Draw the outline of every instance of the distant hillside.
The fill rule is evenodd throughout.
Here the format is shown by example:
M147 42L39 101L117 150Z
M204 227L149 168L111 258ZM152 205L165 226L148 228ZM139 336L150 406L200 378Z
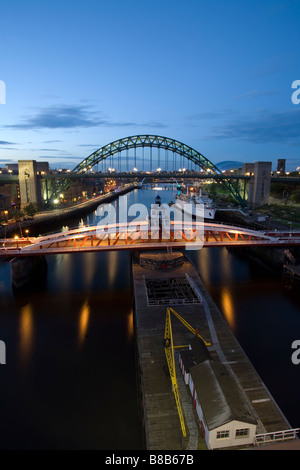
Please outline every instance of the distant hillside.
M243 163L242 162L234 161L224 161L222 162L216 164L216 165L221 171L226 170L224 171L237 168L241 168L243 165Z

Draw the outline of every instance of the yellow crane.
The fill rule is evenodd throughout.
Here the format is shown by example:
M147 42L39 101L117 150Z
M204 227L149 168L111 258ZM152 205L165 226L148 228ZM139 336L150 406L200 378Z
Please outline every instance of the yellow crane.
M166 357L170 375L171 379L172 386L180 421L183 437L186 437L186 430L184 418L181 406L180 396L178 386L176 374L174 354L174 348L186 347L188 346L174 346L172 330L171 319L171 312L194 334L198 337L204 342L207 347L211 344L207 342L199 335L198 330L196 330L183 319L175 310L170 307L167 308L166 318L164 340L164 344Z

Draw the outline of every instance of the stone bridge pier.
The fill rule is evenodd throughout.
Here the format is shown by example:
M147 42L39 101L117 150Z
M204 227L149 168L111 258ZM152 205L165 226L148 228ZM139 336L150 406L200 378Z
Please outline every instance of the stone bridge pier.
M47 262L45 256L30 256L26 257L16 258L11 262L12 272L12 284L14 288L18 289L39 284L45 279L47 271Z

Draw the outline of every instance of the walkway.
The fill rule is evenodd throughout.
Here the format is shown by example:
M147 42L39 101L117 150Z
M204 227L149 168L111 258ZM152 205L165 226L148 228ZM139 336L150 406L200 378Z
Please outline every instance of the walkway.
M5 257L9 255L14 257L23 256L61 254L65 253L120 250L148 250L170 248L176 248L199 249L203 247L254 246L260 247L271 246L275 247L300 246L300 232L276 232L272 233L247 229L223 224L192 222L184 223L171 221L168 227L163 229L149 221L140 221L136 223L114 223L107 225L98 225L83 227L36 238L24 237L7 238L0 240L0 256Z

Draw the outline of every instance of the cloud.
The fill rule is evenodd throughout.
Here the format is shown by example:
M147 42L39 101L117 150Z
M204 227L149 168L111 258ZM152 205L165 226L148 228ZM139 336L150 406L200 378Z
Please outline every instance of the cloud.
M76 128L105 127L134 127L138 126L151 127L166 127L165 124L158 122L152 122L141 124L129 121L121 121L115 122L105 119L99 115L99 113L84 105L80 106L61 105L43 108L34 116L26 117L21 123L3 126L6 128L21 130L55 129L72 129Z
M4 127L22 130L35 129L53 129L64 128L91 127L103 124L104 121L99 119L91 110L84 106L70 106L65 105L61 106L55 106L41 109L37 115L27 118L23 122L12 125L7 125Z
M235 96L236 99L242 99L246 98L247 99L251 99L264 96L275 95L281 92L278 90L251 90L246 92Z
M273 75L280 73L286 69L287 65L287 56L280 55L272 58L269 62L265 62L261 65L257 67L252 68L247 71L247 78L250 79L267 77Z
M7 141L0 141L0 145L15 145L15 143Z
M168 128L169 126L167 124L156 121L151 121L141 124L135 124L135 125L144 127L149 128Z
M82 157L78 157L71 155L40 155L40 156L36 158L39 158L45 160L45 159L49 160L54 159L56 160L61 159L69 159L82 161Z
M236 139L242 141L253 143L277 143L294 146L300 144L300 109L294 109L280 112L273 112L265 110L258 111L252 116L243 117L212 129L211 139Z
M235 113L236 112L230 109L223 109L225 110L217 111L205 112L200 112L192 115L188 115L187 118L188 120L192 121L203 120L201 119L210 120L215 119L224 118Z
M49 152L61 152L61 150L57 149L49 148L51 149L47 148L49 149L45 148L39 148L41 149L36 149L34 150L39 151L46 152L44 151Z
M100 148L100 145L99 144L77 144L77 146L82 147L87 147L98 148L96 149Z

